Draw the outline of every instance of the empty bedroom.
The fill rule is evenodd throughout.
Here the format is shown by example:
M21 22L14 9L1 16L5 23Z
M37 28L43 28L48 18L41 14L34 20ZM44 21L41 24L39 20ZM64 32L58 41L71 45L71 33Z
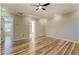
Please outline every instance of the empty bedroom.
M1 43L0 44L0 54L3 55L79 55L79 4L62 4L46 3L31 3L21 4L23 3L15 4L9 4L5 3L7 4L1 4L0 7L1 7L0 12L1 13L0 16L1 20L0 21L1 31L0 36L1 40L0 38Z

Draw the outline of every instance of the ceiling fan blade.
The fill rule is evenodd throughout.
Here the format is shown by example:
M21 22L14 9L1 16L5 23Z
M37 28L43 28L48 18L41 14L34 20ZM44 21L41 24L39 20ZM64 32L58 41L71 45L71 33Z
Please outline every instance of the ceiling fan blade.
M36 10L37 12L39 8L37 8Z
M43 8L41 9L45 10L47 9Z
M51 4L49 3L47 3L41 6L47 6Z
M30 5L33 6L39 7L39 5Z

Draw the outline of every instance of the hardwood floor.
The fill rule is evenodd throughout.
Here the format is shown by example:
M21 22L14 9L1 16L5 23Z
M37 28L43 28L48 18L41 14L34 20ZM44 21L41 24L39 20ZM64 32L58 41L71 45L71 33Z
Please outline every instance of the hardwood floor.
M75 43L75 42L64 41L65 40L55 39L55 38L45 37L44 35L43 37L40 37L35 40L35 49L34 52L33 51L30 51L29 45L30 46L30 41L29 40L26 40L24 39L24 40L15 41L13 42L12 53L10 53L15 55L31 55L33 52L35 55L79 55L79 43ZM2 48L2 50L5 50ZM32 50L32 49L31 50Z

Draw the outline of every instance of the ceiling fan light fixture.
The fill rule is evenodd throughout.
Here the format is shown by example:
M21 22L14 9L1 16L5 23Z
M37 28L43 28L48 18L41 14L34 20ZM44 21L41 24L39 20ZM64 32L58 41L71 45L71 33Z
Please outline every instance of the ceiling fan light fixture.
M37 7L40 9L42 9L42 6Z

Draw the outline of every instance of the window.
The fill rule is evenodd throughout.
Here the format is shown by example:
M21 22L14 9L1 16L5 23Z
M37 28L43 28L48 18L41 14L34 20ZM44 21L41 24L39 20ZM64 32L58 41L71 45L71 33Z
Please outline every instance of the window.
M11 32L12 30L12 22L10 17L5 17L4 21L5 23L5 32Z
M11 32L11 25L13 25L9 22L5 22L5 32Z

